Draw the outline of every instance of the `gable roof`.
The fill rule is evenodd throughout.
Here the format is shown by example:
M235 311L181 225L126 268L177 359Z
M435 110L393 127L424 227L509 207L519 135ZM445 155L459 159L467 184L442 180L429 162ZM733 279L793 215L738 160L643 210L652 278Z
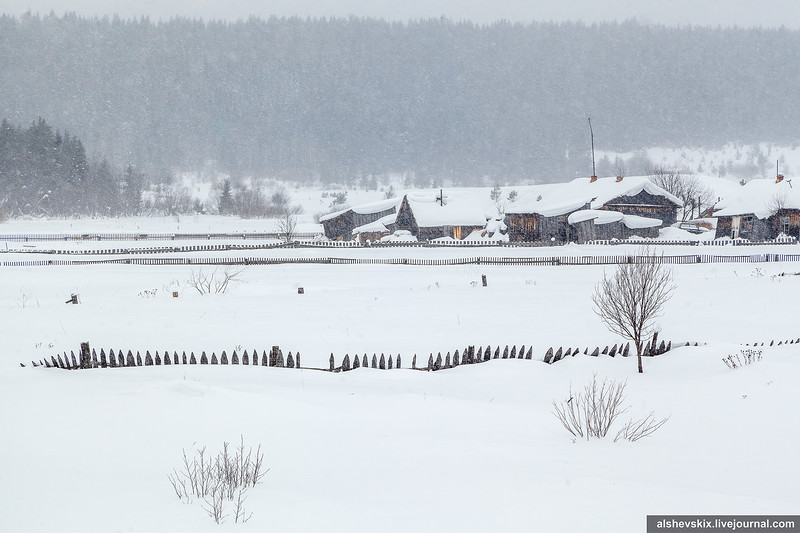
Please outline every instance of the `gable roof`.
M486 224L487 218L484 205L479 201L467 195L456 195L452 197L445 194L445 201L443 205L436 199L436 195L427 194L421 195L407 194L405 198L418 227L461 226L482 226Z
M716 205L715 217L753 214L760 219L767 218L775 213L776 209L779 205L784 208L793 209L800 209L800 183L792 185L791 180L784 180L777 182L773 179L755 179L740 187L737 191L722 198Z
M590 178L578 178L545 191L532 202L529 197L523 201L519 201L506 209L506 213L537 213L547 217L559 216L579 210L588 204L590 209L598 209L614 199L623 196L634 196L643 191L655 196L662 196L678 207L683 205L679 199L662 188L655 185L645 176L624 177L621 181L614 177L606 178L599 178L592 182Z
M393 208L397 211L402 200L402 198L392 198L359 205L349 208L324 215L319 218L320 222L324 222L342 215L348 212L352 212L358 214L371 214L378 213Z

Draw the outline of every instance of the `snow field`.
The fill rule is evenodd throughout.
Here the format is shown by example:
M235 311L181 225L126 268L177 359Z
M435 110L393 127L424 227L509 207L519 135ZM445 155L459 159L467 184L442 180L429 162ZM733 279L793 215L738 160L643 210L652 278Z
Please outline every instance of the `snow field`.
M792 458L798 430L789 412L800 398L795 386L800 375L797 345L763 347L763 361L733 371L720 360L749 343L800 337L793 314L800 276L776 276L800 270L794 263L688 265L675 268L676 291L661 320L663 340L707 342L644 361L645 375L636 375L635 359L577 356L549 366L537 360L502 360L431 373L409 371L414 352L423 367L429 354L485 345L533 345L534 358L540 359L548 347L595 347L617 342L591 310L590 294L596 282L614 267L435 267L330 265L247 267L225 295L202 296L185 286L193 267L122 266L2 268L0 315L4 331L0 364L0 425L5 432L0 457L0 529L8 531L219 531L197 502L185 506L175 495L165 476L181 462L181 450L204 446L215 453L225 441L263 447L269 472L261 485L249 491L245 507L255 514L247 525L224 524L223 529L294 531L642 531L646 514L790 514L796 511L798 466ZM171 366L75 371L18 367L18 363L76 349L86 340L96 349L214 352L281 346L284 353L301 351L303 365L327 367L329 355L402 354L403 370L360 369L346 373L236 366ZM553 416L551 402L566 400L570 388L579 389L594 375L628 381L626 420L654 413L671 419L655 435L637 442L574 441ZM80 294L81 305L64 304L72 292ZM486 274L490 286L480 287L480 275Z

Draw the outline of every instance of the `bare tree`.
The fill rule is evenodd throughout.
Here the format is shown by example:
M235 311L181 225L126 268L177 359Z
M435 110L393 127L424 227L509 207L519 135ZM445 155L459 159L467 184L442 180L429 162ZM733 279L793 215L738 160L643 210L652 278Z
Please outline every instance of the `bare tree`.
M287 242L287 243L293 241L296 233L297 223L297 210L284 206L281 211L280 217L278 220L277 227L279 236Z
M663 257L648 253L638 257L632 257L629 263L618 265L613 276L604 275L602 280L596 285L592 300L594 304L594 311L611 331L633 342L636 348L639 373L643 373L642 360L643 341L657 331L655 319L661 315L664 306L670 298L675 287L672 281L672 270L662 262Z
M782 212L787 208L789 203L789 199L788 195L785 191L781 191L774 194L769 200L767 206L771 215L776 215Z
M651 181L655 184L681 200L682 204L682 221L692 218L696 210L699 217L703 206L709 207L713 201L713 192L707 188L690 172L686 172L674 167L661 166L650 169L648 173Z

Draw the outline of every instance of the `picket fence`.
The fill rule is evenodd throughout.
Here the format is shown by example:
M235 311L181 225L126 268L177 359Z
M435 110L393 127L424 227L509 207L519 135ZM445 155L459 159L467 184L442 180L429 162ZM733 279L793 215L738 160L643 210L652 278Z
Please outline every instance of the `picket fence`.
M276 232L245 233L241 232L219 233L117 233L47 234L0 234L0 241L16 242L79 241L169 241L192 240L284 240L286 235ZM305 232L292 234L293 241L283 243L295 246L344 248L379 247L477 247L492 247L496 246L511 247L540 247L553 246L553 243L545 241L525 242L506 242L486 239L472 240L445 239L426 241L393 241L385 242L335 241L323 240L320 233ZM586 245L615 245L636 244L676 246L726 246L789 245L799 243L795 237L783 236L771 240L755 241L744 239L678 240L639 240L633 239L621 240L615 239L586 241Z
M236 240L240 239L244 240L251 239L259 240L274 239L282 239L283 235L276 232L250 233L235 233L169 233L165 234L153 233L99 233L65 234L0 234L0 241L21 242L64 241L164 241L187 240L216 240L223 239ZM293 233L294 238L303 239L310 239L318 237L319 233Z
M411 258L347 258L325 257L312 258L300 257L268 258L244 257L188 258L134 258L83 260L66 259L62 260L53 259L22 261L2 261L2 267L63 266L74 266L114 264L143 265L147 266L178 265L246 266L252 265L306 264L357 265L397 265L430 266L486 265L499 266L563 266L608 265L655 262L673 265L685 264L793 262L800 261L800 254L753 254L732 256L718 255L635 256L631 255L597 256L523 257L492 257L484 256L460 258L431 259Z

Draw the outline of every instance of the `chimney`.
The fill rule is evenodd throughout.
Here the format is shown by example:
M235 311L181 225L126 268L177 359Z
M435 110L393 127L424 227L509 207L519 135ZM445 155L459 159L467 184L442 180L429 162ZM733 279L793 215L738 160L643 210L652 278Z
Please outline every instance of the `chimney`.
M616 182L618 183L622 181L623 181L623 177L621 176L617 176L616 178Z
M590 183L594 183L598 179L596 175L592 175L590 178Z
M778 174L777 173L776 184L782 182L784 178L784 175L782 174Z

